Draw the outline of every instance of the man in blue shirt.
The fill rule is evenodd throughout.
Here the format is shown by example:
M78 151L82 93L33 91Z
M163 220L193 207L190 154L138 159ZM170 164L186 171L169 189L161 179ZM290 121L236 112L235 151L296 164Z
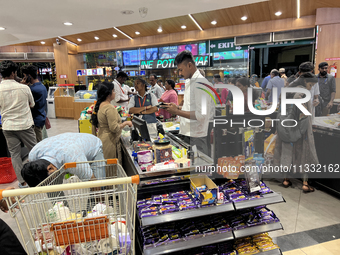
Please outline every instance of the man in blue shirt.
M280 78L278 70L273 70L271 73L272 80L269 80L267 87L266 98L268 98L268 102L272 103L273 101L273 88L277 88L277 93L276 98L277 96L277 102L279 102L279 99L281 94L281 90L284 86L285 84L284 80Z
M64 133L59 135L44 139L33 148L29 154L29 162L25 164L21 172L21 175L30 187L34 187L47 178L50 174L59 169L66 163L79 162L84 162L98 160L104 160L102 149L102 143L100 139L91 134L79 133ZM105 170L105 161L100 162L79 164L74 168L67 169L68 172L79 177L80 180L86 181L92 178L102 179L106 177Z
M276 69L272 69L270 73L267 77L265 77L261 85L262 89L265 91L266 91L268 82L269 82L272 77L272 72L275 71L279 71Z
M35 102L35 106L31 110L34 123L34 130L36 135L36 139L38 143L42 140L42 130L45 124L46 116L46 105L47 91L44 85L37 79L37 75L38 69L36 66L30 65L26 65L21 68L24 78L22 82L29 85Z

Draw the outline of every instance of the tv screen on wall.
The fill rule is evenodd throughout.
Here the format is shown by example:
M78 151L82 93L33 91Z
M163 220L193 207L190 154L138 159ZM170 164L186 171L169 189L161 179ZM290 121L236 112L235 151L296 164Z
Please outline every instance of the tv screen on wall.
M177 52L179 53L185 50L187 50L191 51L191 52L194 56L197 55L198 55L198 51L197 44L185 44L187 45L182 45L178 46L178 50Z
M139 54L138 50L129 50L127 51L123 51L123 61L125 66L130 66L139 65L139 59L138 54Z

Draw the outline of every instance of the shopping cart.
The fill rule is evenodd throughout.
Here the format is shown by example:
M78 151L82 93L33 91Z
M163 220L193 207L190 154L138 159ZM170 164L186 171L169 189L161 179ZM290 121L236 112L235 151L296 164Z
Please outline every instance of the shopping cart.
M23 245L28 254L76 255L85 254L109 255L120 254L135 254L135 213L137 193L137 185L139 181L139 175L128 177L122 167L118 164L116 159L65 164L36 187L32 188L1 191L2 195L6 200L11 215L16 221ZM106 178L99 180L82 180L71 173L78 173L89 169L89 167L94 171L99 169L106 172ZM15 208L20 208L16 212Z

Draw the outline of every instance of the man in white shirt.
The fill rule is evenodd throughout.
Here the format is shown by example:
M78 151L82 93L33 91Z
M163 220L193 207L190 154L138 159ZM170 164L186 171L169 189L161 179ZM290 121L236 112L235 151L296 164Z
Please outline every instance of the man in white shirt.
M178 106L173 103L169 104L166 109L169 113L180 116L180 133L184 142L192 145L196 145L198 150L208 155L207 139L209 120L211 119L213 112L214 105L211 98L205 90L209 90L209 86L213 85L204 77L201 74L197 68L191 52L189 51L183 51L176 56L175 60L178 70L178 74L186 80L185 84L184 103L182 107Z
M150 93L152 93L158 98L156 99L160 99L163 93L163 89L157 84L157 75L153 74L151 74L149 78L151 86Z
M2 125L3 133L6 139L8 149L11 155L12 164L19 182L19 188L28 187L21 175L21 171L23 164L21 157L21 142L25 145L29 151L36 145L36 136L34 130L34 123L30 108L33 108L35 104L30 88L26 85L21 84L15 81L17 73L17 65L11 61L3 61L0 66L0 72L3 78L2 82L0 84L0 110L2 117Z
M128 78L127 74L123 72L119 72L117 75L116 79L113 82L114 86L115 98L110 102L115 106L121 106L127 108L127 107L129 100L129 95L132 94L133 94L129 86L123 84Z

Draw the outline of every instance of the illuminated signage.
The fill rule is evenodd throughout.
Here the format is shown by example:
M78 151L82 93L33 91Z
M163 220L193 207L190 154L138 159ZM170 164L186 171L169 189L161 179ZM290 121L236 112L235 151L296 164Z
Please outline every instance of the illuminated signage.
M175 59L173 58L169 59L165 59L151 60L146 60L140 61L140 68L143 69L158 69L175 68ZM196 62L196 66L200 67L205 66L209 66L210 64L210 57L208 56L194 56L195 62Z

